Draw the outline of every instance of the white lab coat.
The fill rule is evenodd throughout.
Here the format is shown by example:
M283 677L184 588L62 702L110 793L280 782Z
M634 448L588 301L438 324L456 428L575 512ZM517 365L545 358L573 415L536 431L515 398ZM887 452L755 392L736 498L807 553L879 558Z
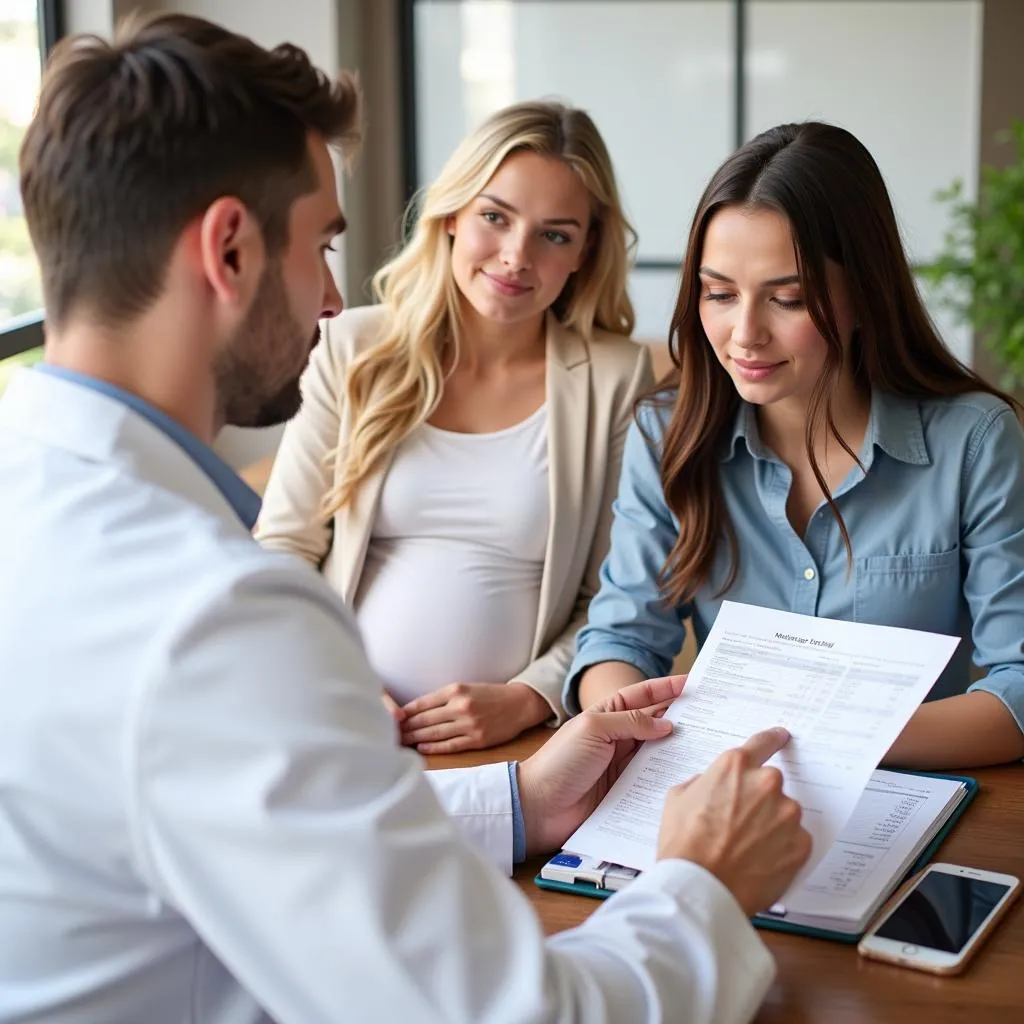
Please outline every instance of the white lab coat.
M448 773L436 781L445 815L413 752L398 747L375 680L342 603L307 565L259 549L205 473L162 431L117 401L65 380L21 370L0 405L0 1021L75 1024L201 1024L510 1021L744 1021L754 1014L773 976L772 961L731 897L708 873L682 862L664 862L595 912L583 926L545 941L529 904L493 865L509 868L513 818L505 765Z

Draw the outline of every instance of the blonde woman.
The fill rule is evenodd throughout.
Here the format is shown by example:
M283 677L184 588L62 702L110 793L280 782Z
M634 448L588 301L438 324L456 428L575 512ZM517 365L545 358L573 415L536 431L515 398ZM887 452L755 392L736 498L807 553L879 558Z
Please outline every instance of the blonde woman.
M635 319L625 284L634 234L624 216L606 146L587 113L555 103L520 103L498 112L461 143L421 202L411 240L373 279L379 305L347 311L327 326L305 377L303 410L288 426L269 483L256 537L268 548L293 552L318 567L354 610L371 661L384 680L403 742L429 754L478 749L506 741L535 724L563 720L559 691L605 555L623 444L636 395L651 382L646 349L628 340Z

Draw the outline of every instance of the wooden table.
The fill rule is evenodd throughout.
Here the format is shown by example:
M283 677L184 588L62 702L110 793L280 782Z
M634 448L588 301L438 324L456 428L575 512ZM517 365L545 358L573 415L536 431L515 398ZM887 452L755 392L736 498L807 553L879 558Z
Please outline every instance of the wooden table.
M963 977L947 979L860 959L854 947L821 940L764 931L760 933L778 962L778 977L757 1019L758 1024L908 1024L919 1022L930 1024L1024 1024L1024 897L1006 917ZM936 859L1024 876L1024 768L1014 766L971 771L981 784L980 792L942 846ZM515 881L535 908L548 935L575 926L600 904L589 898L541 890L531 882L544 860L538 857L517 869ZM537 728L509 744L488 751L429 758L430 767L440 768L507 760L523 760L552 734Z

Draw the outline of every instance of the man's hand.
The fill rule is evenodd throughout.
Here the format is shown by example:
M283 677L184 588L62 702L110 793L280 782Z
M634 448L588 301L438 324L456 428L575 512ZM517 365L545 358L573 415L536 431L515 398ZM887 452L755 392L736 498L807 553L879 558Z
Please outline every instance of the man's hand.
M767 908L786 891L796 874L811 854L812 838L800 825L801 805L782 794L782 774L775 768L763 767L765 761L787 744L790 737L786 729L776 728L754 735L742 747L722 753L703 774L669 790L664 806L658 844L658 858L677 858L691 861L709 870L730 890L748 916Z
M672 732L672 724L657 716L682 692L686 676L670 676L637 683L627 687L567 722L534 754L518 766L518 784L524 820L528 853L545 852L559 848L594 809L617 778L642 741L666 736Z
M551 716L551 708L537 692L523 682L511 682L506 684L480 683L462 683L452 684L410 702L402 708L401 741L404 745L415 746L421 754L444 754L490 747L509 740Z

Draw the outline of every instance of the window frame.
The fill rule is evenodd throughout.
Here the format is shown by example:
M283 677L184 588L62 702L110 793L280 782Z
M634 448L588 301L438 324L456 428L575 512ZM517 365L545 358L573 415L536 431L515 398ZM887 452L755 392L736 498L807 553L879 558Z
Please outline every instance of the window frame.
M6 359L42 345L44 340L43 325L43 317L39 311L34 311L11 320L0 331L0 359Z
M43 316L39 310L16 318L0 327L0 359L5 359L43 345ZM44 61L56 43L65 33L65 23L64 0L38 0L37 4L40 50Z

